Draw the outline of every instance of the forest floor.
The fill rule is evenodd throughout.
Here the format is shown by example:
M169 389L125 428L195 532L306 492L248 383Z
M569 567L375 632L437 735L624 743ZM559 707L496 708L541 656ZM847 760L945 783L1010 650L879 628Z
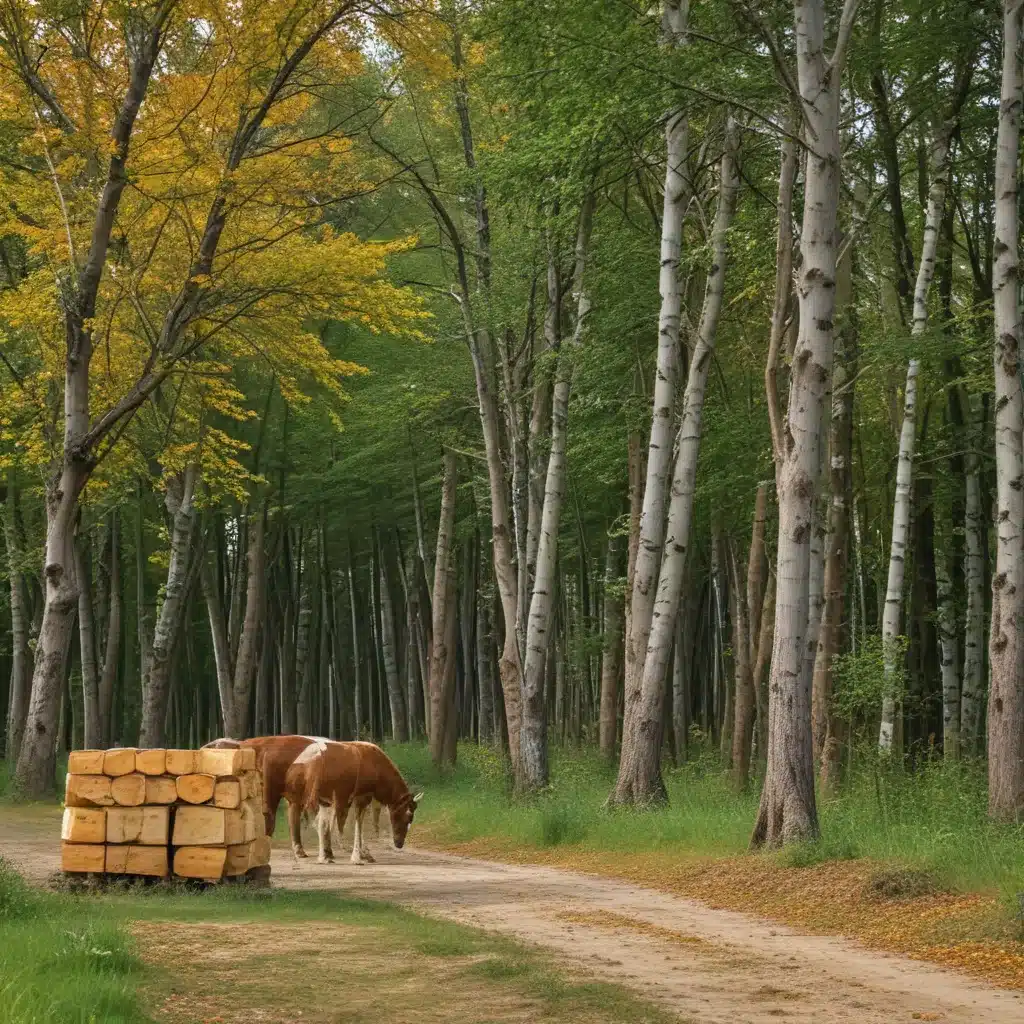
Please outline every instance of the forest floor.
M858 942L790 927L672 893L625 880L544 865L500 863L423 850L414 831L413 847L397 853L371 841L378 864L357 867L342 859L335 866L295 861L279 836L273 859L275 885L289 890L336 891L352 896L388 900L428 915L482 928L550 951L561 969L628 988L683 1020L711 1024L741 1021L757 1024L780 1021L865 1024L919 1020L1018 1024L1024 1016L1024 994L966 978L963 974L899 956L870 951ZM50 809L1 807L0 812L0 853L31 878L42 880L56 868L58 813ZM142 923L136 927L144 958L164 963L192 955L195 942L215 942L219 950L231 949L230 935L215 937ZM349 934L335 922L330 926L306 926L317 956L328 950L319 970L344 976ZM277 942L291 963L302 944L293 934L270 929L265 936L249 922L237 927L248 945ZM207 1003L204 1016L176 1016L168 1007L198 994L194 984L192 992L167 993L160 1017L169 1021L239 1019ZM515 1019L479 1006L475 1011L421 1019L489 1021ZM318 1020L325 995L314 986L303 990L310 1009L288 1020ZM915 901L882 899L876 911L884 915L888 903L897 902L905 913L918 913ZM840 898L833 907L835 930L843 930L846 907ZM430 991L449 990L444 972L432 975ZM230 959L213 969L236 975L244 965ZM607 1019L597 1007L574 1018L591 1021ZM387 978L381 976L377 997L386 1001ZM558 1014L544 1014L530 1019L559 1020ZM365 979L353 984L362 993ZM352 946L357 963L362 952Z

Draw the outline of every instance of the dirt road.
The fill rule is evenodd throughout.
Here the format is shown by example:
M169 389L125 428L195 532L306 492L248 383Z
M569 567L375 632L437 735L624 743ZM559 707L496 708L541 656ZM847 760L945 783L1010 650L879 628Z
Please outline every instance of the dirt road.
M603 979L621 984L699 1024L765 1024L783 1021L828 1024L888 1024L921 1020L966 1024L1020 1024L1024 1019L1024 995L976 983L957 974L901 958L868 952L845 940L801 934L788 928L625 883L543 867L503 865L409 849L400 853L373 846L379 863L360 867L343 860L334 866L295 861L284 846L274 849L274 882L285 887L336 889L359 895L391 900L437 915L508 934L553 951L561 962ZM0 853L37 878L57 868L53 820L26 822L0 809Z

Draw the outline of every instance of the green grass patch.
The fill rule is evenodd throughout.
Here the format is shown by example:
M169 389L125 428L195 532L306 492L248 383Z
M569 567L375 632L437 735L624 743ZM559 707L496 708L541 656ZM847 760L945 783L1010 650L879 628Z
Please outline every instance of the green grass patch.
M144 965L129 930L133 922L168 927L159 934L172 937L176 926L188 928L239 923L247 932L255 927L301 925L301 935L317 933L304 927L313 921L338 926L361 955L358 965L339 975L340 997L355 991L352 972L358 970L365 1005L350 1018L371 1020L383 964L399 956L403 980L424 990L396 1020L413 1020L423 998L435 998L430 963L448 965L454 1021L466 1020L484 991L500 992L505 1005L535 1007L535 1018L556 1022L584 1019L600 1024L665 1024L676 1019L614 985L576 981L559 970L549 957L503 937L443 920L424 917L396 905L320 891L266 890L227 886L197 891L171 885L116 887L101 891L42 891L31 887L0 859L0 1024L152 1024L151 1011L171 997L188 1007L190 999L205 999L203 1014L216 1020L218 1000L236 1010L248 1000L277 999L297 1010L317 987L317 978L302 979L303 958L295 952L244 954L225 967L238 991L220 990L180 958L154 966ZM210 933L212 948L230 950L232 944L219 933ZM202 957L202 931L198 942L189 939L189 952L198 962ZM311 958L323 952L315 940L307 949Z
M553 750L550 788L529 801L512 796L504 761L495 751L466 744L460 747L458 766L442 777L431 767L428 751L420 744L388 747L408 780L426 791L416 820L431 824L453 842L492 838L512 848L538 849L572 846L587 851L611 852L676 851L683 855L724 856L746 853L760 789L737 796L715 757L707 753L665 773L669 806L644 812L604 807L616 773L591 751ZM984 764L925 762L911 772L898 763L886 764L867 754L856 761L838 797L819 805L821 840L787 849L779 858L788 866L806 866L827 861L867 857L930 872L944 888L994 893L1013 901L1024 891L1024 827L989 822Z

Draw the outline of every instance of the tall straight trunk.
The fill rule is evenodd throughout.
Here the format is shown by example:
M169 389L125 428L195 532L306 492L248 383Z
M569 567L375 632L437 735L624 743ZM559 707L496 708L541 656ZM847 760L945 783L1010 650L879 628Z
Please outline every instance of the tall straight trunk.
M309 679L309 637L313 611L312 592L312 559L300 531L298 547L295 558L296 573L298 577L299 609L295 625L295 683L297 698L295 704L295 722L300 733L312 732L312 711L310 706Z
M201 560L200 571L200 582L209 622L218 695L222 718L227 723L232 717L232 697L231 686L232 670L229 638L223 603L219 574L205 551L199 551L196 556ZM226 728L227 735L234 735ZM219 538L215 538L215 543L219 543Z
M119 513L115 510L110 513L108 537L109 565L108 588L108 606L103 664L99 684L100 746L106 748L112 744L112 712L114 689L117 676L121 645L122 611L123 602L121 590L122 586L119 517Z
M972 756L978 752L980 715L984 692L984 661L985 561L980 459L975 447L978 441L972 439L972 448L967 457L965 488L965 562L964 570L966 592L965 641L961 699L960 746L963 755Z
M1024 95L1021 60L1021 27L1024 16L1024 0L1004 0L1003 62L995 173L995 231L993 275L996 499L996 563L992 581L988 721L989 815L996 819L1014 819L1024 812L1024 585L1024 437L1024 405L1019 368L1021 339L1018 254L1018 172L1021 108Z
M623 740L623 757L633 760L632 737L639 731L644 671L665 538L665 513L671 467L676 385L679 371L679 347L683 297L679 275L685 210L689 194L686 167L688 143L688 120L686 110L679 106L668 113L665 125L666 159L662 221L659 287L661 298L658 326L658 347L651 428L637 550L633 571L625 652L625 690ZM673 48L685 45L690 0L668 0L663 9L662 28L666 44ZM626 778L616 787L615 800L632 801L631 783ZM660 726L656 731L660 742Z
M163 601L158 614L153 636L147 687L143 695L143 705L139 744L144 747L159 747L164 745L171 672L171 660L180 625L185 611L187 588L195 519L194 493L199 469L190 465L183 473L168 482L166 504L172 518L170 562Z
M912 478L915 436L916 386L918 362L912 358L908 366L904 406L904 416L900 438L890 554L882 631L884 668L887 684L887 691L883 699L881 724L879 734L879 749L885 751L891 750L894 744L898 706L895 688L898 674L897 655L897 641L900 634L903 604L903 586L911 516Z
M584 284L584 277L593 219L594 197L591 192L584 200L581 208L576 248L574 282L577 304L576 319L572 339L560 349L552 400L552 432L540 525L534 587L530 602L525 661L520 746L521 773L519 782L522 789L541 789L548 782L547 728L544 682L547 656L553 619L560 517L566 485L566 448L568 424L568 407L574 359L582 338L590 303Z
M428 728L432 760L437 767L444 764L445 741L448 718L451 712L448 687L449 667L454 665L454 651L448 651L449 638L454 639L454 633L449 628L448 617L454 614L454 595L456 588L453 540L456 502L457 458L453 451L445 449L442 485L442 498L437 538L432 604L432 646L430 660L429 688L430 700Z
M817 835L818 826L815 802L807 625L812 519L824 440L824 408L832 371L837 239L836 228L840 160L839 99L843 70L858 0L846 0L841 14L835 49L830 59L825 53L825 0L793 0L798 84L807 150L802 228L800 236L802 259L798 280L799 324L790 377L787 425L776 445L779 533L777 555L776 622L769 688L770 696L766 773L758 815L751 838L752 846L772 846Z
M382 552L379 561L379 581L381 612L381 635L392 727L391 736L394 742L405 742L409 739L408 718L406 712L406 705L398 673L397 642L393 604Z
M10 592L12 656L5 751L7 762L16 763L20 751L29 701L33 669L33 653L29 643L30 614L28 593L25 585L21 563L22 551L17 528L17 507L19 492L12 485L8 491L3 520L4 537L8 561L8 573Z
M646 630L642 620L646 612L641 605L639 631L638 626L637 593L648 594L641 582L640 559L651 551L643 545L643 527L634 592L634 642L642 635L646 643L639 693L627 702L619 773L612 799L615 803L646 803L663 800L666 796L660 769L661 740L667 670L675 632L679 598L690 537L698 457L701 438L706 382L711 366L724 293L728 232L735 209L739 180L736 162L737 128L730 117L725 129L725 146L721 161L719 199L712 235L712 253L696 344L689 366L678 435L665 542L658 575L657 595ZM629 647L627 639L627 689Z
M489 602L481 597L476 603L477 619L475 635L477 671L480 689L479 710L479 741L483 744L490 743L494 736L494 684L492 668Z
M732 776L734 788L740 793L748 786L751 759L752 735L755 713L755 700L752 677L750 627L748 608L741 581L734 548L731 543L728 550L730 585L730 611L734 668L734 720L732 736Z
M558 352L561 343L562 285L559 269L559 254L550 239L546 273L547 295L544 323L544 345L539 358L534 360L533 394L528 437L529 463L529 480L526 546L527 585L536 580L536 561L540 543L540 536L548 461L545 457L545 446L542 441L551 431L553 378L550 369L545 363L544 356Z
M139 678L141 693L145 694L149 688L150 669L152 662L152 642L153 634L152 625L155 615L155 608L150 600L146 584L146 568L148 560L146 550L144 523L144 494L140 480L136 493L135 546L136 564L136 629L139 654Z
M755 496L755 505L750 550L749 549L746 582L746 602L749 639L748 659L751 673L757 658L757 646L760 634L760 619L764 598L765 576L767 568L767 558L765 544L769 482L763 481L758 484Z
M616 747L619 694L619 679L622 671L623 627L623 609L624 597L617 585L621 559L619 537L611 536L608 541L606 559L602 638L602 651L599 717L599 748L602 758L609 763L613 761Z
M773 639L775 624L775 606L777 582L773 571L770 567L762 605L760 621L760 633L757 648L757 656L752 669L752 682L754 689L756 708L756 742L758 759L762 760L766 757L768 746L769 714L770 703L768 685L768 676L773 654Z
M90 555L86 548L87 540L79 531L75 541L75 564L78 593L78 619L80 650L80 662L83 696L84 722L83 740L85 748L94 749L100 746L101 734L95 628L91 579L89 568Z
M938 591L938 633L941 657L943 724L943 757L954 762L960 755L960 699L959 648L952 582L946 564L945 552L938 552L935 560Z
M253 513L247 533L245 608L241 621L241 631L236 650L232 686L231 716L225 719L227 735L240 739L249 735L249 711L260 636L260 628L265 616L265 555L264 546L266 513L264 508L259 508ZM324 586L329 588L329 580L325 579Z
M818 633L812 683L812 733L814 754L825 770L823 753L826 740L834 731L831 711L833 663L840 650L843 623L849 537L849 504L852 487L852 458L854 391L859 353L857 326L853 319L852 297L853 255L851 247L837 268L836 306L847 315L836 338L829 440L829 498L823 582L823 605Z
M672 666L672 722L675 745L674 751L677 764L687 760L689 736L691 692L691 667L694 640L693 607L692 593L685 589L679 611Z
M354 556L350 538L349 543L349 556L347 573L351 631L352 639L354 735L357 740L363 737L364 724L362 697L362 688L360 668L360 652L354 566Z

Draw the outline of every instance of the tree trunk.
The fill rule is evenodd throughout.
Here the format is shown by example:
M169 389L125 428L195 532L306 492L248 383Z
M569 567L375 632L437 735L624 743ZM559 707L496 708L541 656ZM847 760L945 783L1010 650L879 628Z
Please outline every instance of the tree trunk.
M961 702L960 743L962 755L971 756L978 753L979 729L984 689L984 665L985 559L980 460L975 448L976 442L973 438L967 460L965 496L965 532L966 548L964 569L966 590L965 641Z
M457 456L452 450L445 450L442 486L442 498L436 549L434 582L432 600L432 648L430 654L429 692L430 700L428 731L433 763L439 767L444 765L445 742L448 718L453 709L446 702L449 666L454 667L454 651L448 651L449 640L455 638L447 620L454 612L454 595L456 587L453 540L455 515L457 475Z
M349 559L347 573L351 631L352 637L353 683L354 738L358 740L362 738L364 726L362 699L362 688L360 668L360 651L357 608L354 575L354 557L350 538L349 543Z
M882 630L884 667L887 683L887 691L883 699L879 741L879 750L886 751L893 749L899 704L896 686L898 671L897 660L903 602L903 584L911 515L912 477L915 437L916 383L919 363L913 358L908 365L903 424L900 438L895 498L892 526L892 537Z
M8 574L10 589L12 658L11 668L5 755L9 764L16 763L19 755L29 701L33 669L33 654L29 642L30 613L28 595L21 564L23 555L16 524L18 492L12 485L7 496L3 525L8 562Z
M75 540L75 564L78 593L78 618L84 717L83 743L87 749L96 749L100 746L101 734L93 598L88 554L85 548L87 540L79 531Z
M851 247L837 269L836 307L845 313L845 320L838 333L834 366L829 444L829 500L824 567L822 614L818 631L812 683L812 726L813 750L825 772L825 760L822 756L826 738L834 732L831 712L833 663L841 648L849 539L849 505L852 489L852 457L854 394L859 352L857 329L852 304L853 251Z
M571 341L560 350L552 401L552 432L540 525L534 587L530 603L525 661L520 744L521 773L519 779L520 788L530 790L542 789L548 783L547 727L544 682L547 656L554 613L559 524L566 483L566 451L568 407L575 351L581 343L590 304L583 281L592 225L594 195L587 194L581 209L575 259L574 286L577 302L576 320Z
M757 646L759 641L761 612L764 601L765 577L767 562L765 539L769 482L763 481L757 485L751 543L748 558L746 585L747 630L749 635L748 664L752 673L757 658Z
M658 348L651 429L636 557L634 561L625 646L625 692L622 758L630 764L627 775L616 785L615 802L633 802L633 737L641 727L635 720L640 712L644 671L665 535L665 509L671 466L676 384L679 370L679 345L683 298L679 276L684 217L689 191L686 170L688 142L688 118L682 107L669 111L665 124L666 160L662 222L659 288L661 299L658 328ZM673 47L684 45L688 19L689 0L669 0L664 6L662 25L666 42ZM660 724L656 729L660 743ZM643 773L650 775L650 765Z
M791 369L787 425L776 452L779 531L777 558L776 626L770 678L769 728L765 782L751 841L753 846L772 846L817 835L818 826L815 802L807 625L812 518L823 444L824 406L832 370L836 266L836 222L840 165L839 98L843 67L857 4L855 0L844 2L835 50L830 60L824 52L825 8L823 0L793 0L798 79L807 151L801 243L802 261L798 278L799 328Z
M996 487L996 563L993 577L990 640L990 688L988 704L989 813L992 818L1013 820L1024 812L1024 585L1024 559L1021 542L1024 535L1024 406L1019 368L1021 337L1018 258L1018 170L1021 108L1024 97L1020 47L1024 0L1004 0L1002 82L995 171L994 314L995 434Z
M194 493L199 468L190 465L180 476L168 481L166 503L172 518L171 552L163 603L159 610L153 636L147 687L143 695L143 705L139 744L144 747L162 747L165 740L165 725L170 687L172 653L184 612L195 516Z
M232 721L232 695L231 684L232 672L229 639L222 598L219 575L204 550L196 554L200 561L200 581L210 627L218 694L222 717L225 723ZM225 729L226 735L233 736L229 729Z
M389 700L392 730L392 740L396 742L407 742L409 736L408 721L405 702L399 677L396 644L396 632L393 605L385 568L385 561L381 552L379 563L379 581L381 612L381 634L384 664Z
M666 676L675 633L679 599L690 536L697 465L701 437L706 381L710 370L724 294L728 233L735 208L739 181L736 163L736 127L730 119L726 127L724 152L721 161L719 199L712 236L712 253L696 345L690 362L677 443L664 552L659 568L653 559L661 553L644 544L643 524L633 598L633 644L642 638L646 654L642 661L640 692L627 701L619 773L612 799L615 803L648 803L665 799L660 762ZM657 598L648 614L646 602L650 589L640 577L650 570L658 572ZM654 430L648 468L648 492L652 486L650 463L654 456ZM627 638L627 695L629 691L629 642ZM645 517L649 506L645 495ZM638 613L637 595L642 598Z
M756 713L757 754L759 759L765 759L768 750L769 708L768 674L773 656L773 639L775 623L775 606L777 582L773 569L769 568L768 577L761 612L757 658L754 664L752 680L755 695Z
M112 743L112 712L114 689L117 677L121 646L122 605L122 588L119 516L117 510L110 512L109 539L109 551L110 555L108 589L108 611L106 627L106 641L104 647L104 660L99 684L100 746L107 749Z
M602 635L603 641L599 720L599 748L602 758L609 763L613 761L616 748L619 693L619 679L622 671L623 629L623 596L618 587L619 561L621 556L618 538L613 536L609 538L607 547Z
M750 628L746 600L743 592L734 546L729 543L730 611L734 668L734 720L732 736L732 776L734 789L738 792L744 792L748 786L751 757L752 735L755 712L755 700L752 678Z
M946 564L946 555L942 552L938 552L935 560L938 590L938 634L940 643L943 710L943 755L946 760L957 761L960 755L960 698L959 649L952 583Z
M265 615L265 556L264 547L265 525L265 509L256 509L249 526L246 559L246 585L245 610L235 659L232 686L231 717L225 719L227 735L239 739L249 736L249 709L260 634L260 626ZM324 580L324 586L330 588L329 580Z

